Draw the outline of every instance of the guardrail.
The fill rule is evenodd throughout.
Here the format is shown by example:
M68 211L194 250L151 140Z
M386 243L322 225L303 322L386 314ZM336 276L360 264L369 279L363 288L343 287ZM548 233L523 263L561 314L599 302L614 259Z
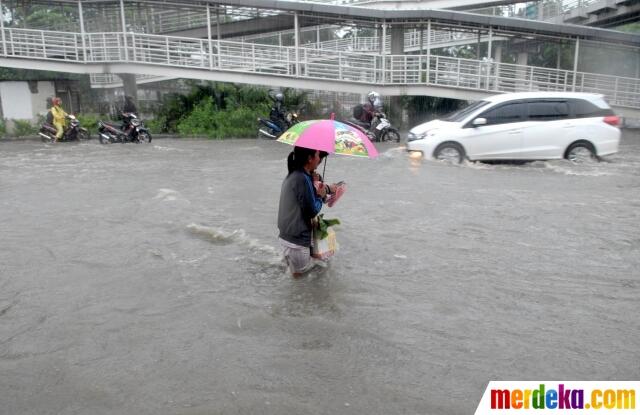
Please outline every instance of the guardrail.
M487 14L506 17L522 18L532 20L548 20L571 13L571 11L587 7L599 3L606 5L606 0L557 0L554 2L545 2L541 1L525 2L518 4L490 7L468 10L468 12L474 13Z
M155 35L127 33L88 33L83 36L77 33L53 32L24 29L10 29L4 28L1 52L3 57L72 62L76 64L122 62L185 68L196 68L209 71L227 71L266 74L278 76L369 84L394 85L426 85L496 92L536 91L570 91L599 93L605 95L610 104L640 109L640 79L476 60L429 55L386 55L304 48L283 47L248 43Z
M478 39L477 32L468 31L442 30L435 29L431 31L431 38L429 42L429 30L412 29L404 32L404 50L409 50L421 47L425 49L430 42L432 48L442 47L451 42L460 42L469 41L475 43ZM351 36L346 38L336 39L318 42L306 43L303 47L330 50L358 51L362 52L381 51L381 36ZM264 44L271 44L269 41L284 35L293 35L293 29L266 34L246 36L232 39L234 41ZM386 53L390 53L391 45L391 35L385 35L385 49ZM301 33L316 31L316 29L301 30ZM482 37L486 41L487 35Z

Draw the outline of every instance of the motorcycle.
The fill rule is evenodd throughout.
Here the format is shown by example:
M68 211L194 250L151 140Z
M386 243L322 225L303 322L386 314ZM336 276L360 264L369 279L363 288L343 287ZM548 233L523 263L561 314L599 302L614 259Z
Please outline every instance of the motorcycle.
M144 122L133 113L123 113L124 124L123 129L129 141L141 143L142 142L150 143L152 141L152 137L148 129L144 126Z
M364 134L373 142L382 142L386 141L393 142L400 142L401 137L398 130L394 127L393 127L384 113L376 113L370 125L358 120L354 119L347 121L342 121L342 122L360 130Z
M385 113L377 113L372 122L372 129L375 137L375 141L379 141L382 142L386 141L393 142L400 142L401 137L399 132L396 128L392 126Z
M298 117L297 113L290 112L285 115L285 129L283 129L276 123L270 119L258 118L258 137L266 138L271 139L276 139L285 131L293 125L298 123Z
M61 142L72 141L87 140L91 138L90 134L87 129L81 127L78 119L73 115L70 114L66 117L69 121L68 125L65 127L62 138L57 141ZM52 142L56 141L56 136L57 130L53 123L45 122L41 127L38 133L43 142Z
M101 144L120 143L126 142L126 134L112 123L107 122L100 120L98 123L98 138Z
M144 142L148 143L152 141L152 136L142 121L134 113L123 113L124 122L123 129L122 129L114 123L102 121L98 121L98 137L101 144L119 143L134 142L139 143Z

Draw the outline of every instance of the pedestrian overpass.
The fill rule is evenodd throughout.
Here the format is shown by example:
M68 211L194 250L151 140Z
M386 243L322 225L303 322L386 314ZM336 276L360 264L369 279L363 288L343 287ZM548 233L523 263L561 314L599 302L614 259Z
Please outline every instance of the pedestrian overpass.
M147 26L126 24L132 13L128 12L123 1L82 1L60 1L67 6L78 6L78 31L62 31L1 27L0 66L94 74L94 81L101 76L107 84L113 74L124 73L141 75L140 83L157 77L172 78L187 78L332 91L362 93L374 88L387 96L408 95L425 95L463 99L477 99L500 92L533 91L571 91L601 93L623 114L637 117L640 113L640 36L613 31L573 26L566 26L442 10L396 11L392 12L366 8L264 0L173 1L184 11L195 10L206 20L206 38L147 33L152 20L146 20ZM251 42L247 36L223 38L222 31L238 35L237 27L247 27L247 21L255 21L261 15L274 21L289 22L291 44ZM595 70L580 58L587 52L595 54L609 48L634 59L616 74ZM99 14L83 11L98 4L120 9L119 30L95 32L87 29L85 14L90 27ZM350 36L346 44L337 40L323 41L317 31L325 26L369 28L369 36ZM528 61L536 47L546 53L557 49L557 62L553 67L532 64ZM302 21L315 23L317 37L308 42L303 39ZM230 10L242 13L245 19L227 18ZM267 25L263 33L252 36L272 36L273 25ZM507 54L515 57L515 63L503 58ZM163 6L164 1L143 3ZM220 19L223 10L227 19Z

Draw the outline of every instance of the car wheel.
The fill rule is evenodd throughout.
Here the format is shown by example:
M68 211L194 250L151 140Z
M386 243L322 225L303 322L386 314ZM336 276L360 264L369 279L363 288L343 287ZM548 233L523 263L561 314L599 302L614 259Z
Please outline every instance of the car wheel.
M457 143L453 142L446 142L439 145L434 152L433 156L436 160L443 161L454 164L462 163L465 157L465 152L461 145Z
M570 145L566 151L565 158L574 163L579 164L592 161L597 161L597 157L595 153L595 149L591 143L584 141L579 141L581 142L576 142Z

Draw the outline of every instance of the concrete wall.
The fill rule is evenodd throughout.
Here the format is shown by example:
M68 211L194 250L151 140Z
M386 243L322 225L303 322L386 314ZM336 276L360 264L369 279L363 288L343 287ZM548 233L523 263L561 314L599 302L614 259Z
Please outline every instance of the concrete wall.
M30 87L29 82L25 81L4 81L0 83L0 103L3 118L8 120L12 119L25 120L33 122L38 121L38 115L44 115L47 111L47 99L55 96L54 82L48 81L33 81L32 85L33 91Z
M37 115L44 115L48 112L47 103L47 98L51 98L55 96L54 82L49 81L37 81L37 92L31 94L31 101L33 117L33 121L37 121Z
M31 95L27 81L7 81L5 82L0 82L0 105L2 105L2 114L5 119L33 120L33 115Z

